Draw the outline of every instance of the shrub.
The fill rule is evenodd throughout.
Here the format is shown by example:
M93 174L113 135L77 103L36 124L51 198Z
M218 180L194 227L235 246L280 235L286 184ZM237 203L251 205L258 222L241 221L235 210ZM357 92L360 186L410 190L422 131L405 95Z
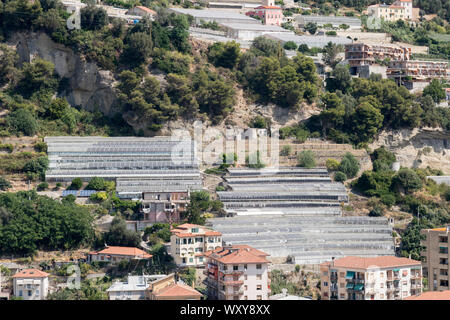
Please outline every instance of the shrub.
M90 196L90 200L98 202L102 202L106 200L107 200L108 197L106 192L103 191L95 193Z
M44 152L46 153L48 148L47 144L44 142L38 142L34 145L34 149L38 152Z
M49 186L47 182L43 182L41 183L37 186L37 190L40 191L46 190L48 187Z
M23 108L19 108L11 113L7 118L7 122L11 132L18 134L18 133L22 133L28 136L32 136L36 134L38 127L37 122L33 114L29 111Z
M384 215L384 212L382 208L378 206L374 208L369 212L369 216L372 217L380 217Z
M283 48L287 50L297 50L297 44L293 41L288 41L284 44Z
M216 191L224 191L227 189L225 187L221 186L217 186L216 189Z
M338 171L339 169L339 165L340 165L339 161L338 161L334 159L327 159L326 162L326 166L329 171Z
M299 167L312 168L316 166L315 156L313 151L309 150L303 150L298 156L298 165Z
M420 178L414 170L406 168L401 168L397 173L392 180L392 184L393 188L408 193L418 190L422 189L422 182Z
M11 183L9 181L2 177L0 177L0 190L5 191L12 187Z
M111 186L111 182L105 180L105 179L98 177L93 177L89 182L87 186L86 185L86 189L91 190L104 191L108 191Z
M355 177L359 170L360 166L359 167L359 163L357 160L351 153L347 152L344 156L339 166L339 170L346 174L348 178L352 178Z
M283 146L280 152L280 155L283 156L288 156L290 155L292 151L292 147L290 145L287 145Z
M76 178L72 180L71 184L68 189L71 190L78 190L82 187L83 183L82 179L80 178Z
M396 199L394 195L390 194L382 194L380 198L381 202L387 206L389 208L393 205L395 204Z
M0 150L4 150L9 152L10 153L14 150L14 146L13 145L8 143L6 144L1 144L0 142Z
M334 180L338 182L342 182L346 180L347 180L347 178L346 174L340 171L339 171L335 173Z

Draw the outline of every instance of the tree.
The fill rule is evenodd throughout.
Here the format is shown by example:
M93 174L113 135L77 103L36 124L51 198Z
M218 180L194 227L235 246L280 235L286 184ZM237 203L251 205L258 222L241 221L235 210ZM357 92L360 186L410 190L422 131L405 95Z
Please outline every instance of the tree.
M339 170L347 175L347 177L351 178L355 177L359 170L360 166L358 160L349 152L347 152L344 156L339 166Z
M136 247L140 246L141 238L138 233L132 231L127 229L125 220L117 215L113 220L111 224L110 230L105 234L105 240L108 245L119 246Z
M406 193L410 193L414 191L422 189L422 182L420 178L414 170L406 168L401 168L393 178L392 181L392 187L395 189L406 192Z
M370 141L374 138L378 131L382 126L383 120L384 118L379 109L375 108L369 102L364 102L355 108L355 112L352 119L353 121L353 132L355 133L357 141Z
M341 90L344 93L350 88L351 84L351 77L348 66L342 65L337 65L331 73L331 77L326 79L326 83L327 89L328 90L333 92L337 90Z
M1 86L11 81L15 76L17 72L16 68L14 66L18 58L17 52L11 49L5 44L0 44L0 86Z
M50 104L50 105L46 111L46 116L50 118L51 119L58 119L62 118L67 109L71 107L70 106L65 98L57 98L53 100L52 100Z
M283 146L280 152L280 155L283 156L289 156L291 154L292 150L291 146L290 145L287 145Z
M347 178L346 174L340 171L339 171L335 173L334 180L338 182L342 182L346 180L347 180Z
M108 16L106 10L100 7L92 5L88 5L80 10L81 24L82 29L93 30L98 30L102 28L108 24Z
M56 89L57 81L55 77L54 68L54 64L48 61L46 61L40 58L36 58L30 63L24 63L20 76L20 80L17 85L15 89L18 93L22 94L26 98L30 98L35 93L44 93L48 91L52 93Z
M339 165L340 165L339 161L330 158L326 160L326 166L329 171L338 171L339 169Z
M30 174L38 176L41 180L45 180L45 172L48 168L49 162L48 158L46 156L42 156L35 159L33 159L27 162L22 170L28 174Z
M137 32L129 34L125 40L125 44L124 51L122 55L122 58L125 63L131 66L136 66L141 64L145 62L150 56L152 52L153 44L151 35L144 32Z
M434 102L438 103L444 99L446 98L446 94L442 84L438 79L433 79L429 85L423 89L423 96L431 96Z
M234 41L230 41L225 43L217 42L212 45L208 48L208 57L213 64L217 66L233 69L237 65L240 55L240 44Z
M312 35L314 35L316 32L318 27L316 23L309 22L305 25L305 29Z
M32 136L36 134L38 129L38 124L33 114L28 110L23 108L19 108L8 115L7 119L7 123L11 131L12 132L17 134L22 133L28 136Z
M323 54L322 59L326 65L330 66L334 68L341 60L341 58L338 59L337 56L339 53L343 51L343 50L342 46L331 42L327 42L329 43L323 48Z
M315 156L313 151L309 150L305 150L301 152L300 152L298 156L298 164L296 164L300 167L312 168L316 166Z

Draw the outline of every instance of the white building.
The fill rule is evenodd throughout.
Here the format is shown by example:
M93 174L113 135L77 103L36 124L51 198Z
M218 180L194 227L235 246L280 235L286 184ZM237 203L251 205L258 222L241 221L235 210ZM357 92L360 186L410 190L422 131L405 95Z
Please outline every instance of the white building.
M203 253L221 247L222 243L222 235L220 232L214 231L203 226L192 224L182 224L171 230L172 233L171 238L171 254L178 266L203 266L205 263Z
M398 0L390 5L384 4L378 4L372 5L368 7L368 15L375 18L382 19L386 21L408 20L412 20L416 17L413 16L413 7L412 0Z
M235 39L250 41L254 40L257 37L265 35L280 34L295 34L290 30L288 30L276 25L251 24L243 23L220 23L219 25L225 29L227 37Z
M207 252L203 255L208 259L206 268L204 272L207 276L206 282L207 286L207 294L209 299L228 300L268 300L270 292L270 280L268 276L268 270L269 260L267 260L268 254L247 245L236 245L218 248L212 251Z
M420 261L392 256L366 257L361 257L350 256L326 262L320 264L322 300L400 300L410 296L422 293L422 267Z
M24 300L43 300L47 297L48 293L49 282L48 278L49 274L39 270L35 269L25 269L13 275L13 288L14 296L20 297Z
M144 275L140 276L128 276L127 280L122 282L116 281L107 291L110 300L144 300L146 297L146 291L152 281L158 280L167 277L166 275Z

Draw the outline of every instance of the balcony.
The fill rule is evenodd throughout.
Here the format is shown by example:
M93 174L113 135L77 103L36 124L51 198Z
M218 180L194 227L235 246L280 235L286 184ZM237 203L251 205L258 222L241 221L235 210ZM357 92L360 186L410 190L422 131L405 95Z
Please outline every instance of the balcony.
M242 280L225 279L219 279L219 282L225 285L241 285L245 282Z
M244 270L219 270L219 272L220 272L227 275L234 274L243 274L244 272Z

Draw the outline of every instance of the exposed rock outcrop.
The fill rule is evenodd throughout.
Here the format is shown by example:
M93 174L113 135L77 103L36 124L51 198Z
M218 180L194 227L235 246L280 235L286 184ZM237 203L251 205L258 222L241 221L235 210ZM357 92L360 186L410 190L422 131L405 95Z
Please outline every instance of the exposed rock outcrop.
M68 78L68 83L60 94L65 97L72 106L80 106L88 110L92 111L97 108L105 114L110 115L115 114L116 93L114 87L115 82L112 71L102 70L93 62L88 62L81 56L77 54L71 49L55 42L46 34L41 32L28 32L26 33L16 33L8 40L8 44L16 47L17 52L19 56L19 63L30 62L38 56L54 64L56 73L62 78Z
M424 168L428 166L435 169L441 169L445 174L450 174L450 132L435 128L425 128L417 129L412 130L408 129L393 131L385 131L381 133L376 141L372 143L369 147L373 149L384 146L389 150L394 152L401 165L407 167Z

